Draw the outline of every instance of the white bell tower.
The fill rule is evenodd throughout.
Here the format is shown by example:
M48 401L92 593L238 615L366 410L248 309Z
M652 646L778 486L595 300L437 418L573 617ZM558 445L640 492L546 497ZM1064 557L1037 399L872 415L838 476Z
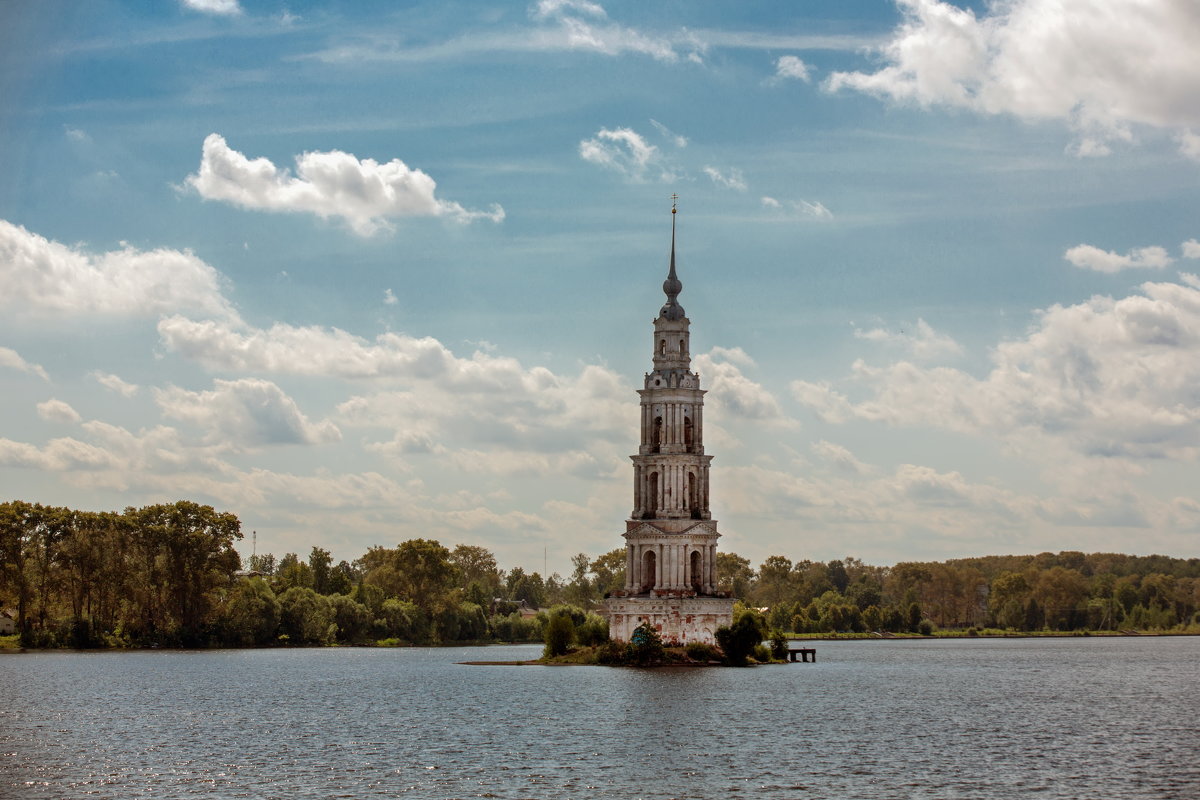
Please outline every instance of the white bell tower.
M732 600L716 592L717 525L709 509L709 471L712 458L703 451L703 394L698 375L690 370L690 323L677 299L683 287L676 273L676 208L673 202L670 265L663 289L667 299L654 322L652 371L645 374L640 396L640 447L634 457L634 509L626 524L626 580L624 589L605 601L612 639L627 640L637 626L647 620L657 628L665 642L713 642L716 628L731 623Z

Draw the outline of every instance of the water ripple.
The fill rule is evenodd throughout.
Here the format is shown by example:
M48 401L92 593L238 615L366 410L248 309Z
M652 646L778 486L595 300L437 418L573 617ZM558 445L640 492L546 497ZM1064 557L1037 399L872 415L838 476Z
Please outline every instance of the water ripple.
M0 658L0 676L11 689L0 701L0 798L92 797L347 798L644 798L652 800L727 798L1048 798L1194 798L1200 795L1195 679L1200 639L820 642L820 663L741 670L645 670L466 667L455 661L527 659L537 648L363 650L359 649L102 653L40 653Z

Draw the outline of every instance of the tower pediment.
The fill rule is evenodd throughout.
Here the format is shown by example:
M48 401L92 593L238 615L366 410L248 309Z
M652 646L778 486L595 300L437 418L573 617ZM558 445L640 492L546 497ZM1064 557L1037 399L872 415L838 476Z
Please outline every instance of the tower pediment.
M668 536L673 537L704 538L719 538L715 520L678 520L664 519L651 521L639 520L628 520L625 538L648 538Z

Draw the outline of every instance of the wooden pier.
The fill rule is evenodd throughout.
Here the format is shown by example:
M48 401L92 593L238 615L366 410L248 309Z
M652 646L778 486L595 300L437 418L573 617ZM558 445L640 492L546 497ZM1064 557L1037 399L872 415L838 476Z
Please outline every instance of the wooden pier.
M816 650L813 648L796 648L788 650L788 661L792 663L800 662L807 663L811 660L812 664L816 662Z

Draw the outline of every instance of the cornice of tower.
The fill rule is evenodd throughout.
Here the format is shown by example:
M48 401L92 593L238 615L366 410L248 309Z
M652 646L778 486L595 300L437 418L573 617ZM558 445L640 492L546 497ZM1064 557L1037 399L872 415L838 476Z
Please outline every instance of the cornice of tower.
M714 540L722 536L717 530L717 521L711 519L699 521L684 519L659 519L651 521L629 519L627 523L627 529L623 536L627 539L652 539L658 537L673 537L686 536L692 539L710 538Z

